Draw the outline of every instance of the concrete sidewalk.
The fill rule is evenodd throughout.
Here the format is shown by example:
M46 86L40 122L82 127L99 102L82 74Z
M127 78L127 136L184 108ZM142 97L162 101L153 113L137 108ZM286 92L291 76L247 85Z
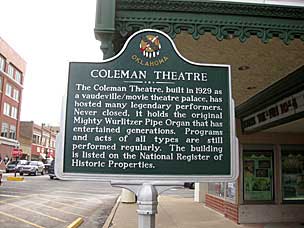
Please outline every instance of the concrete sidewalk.
M271 224L265 225L261 224L239 225L226 218L222 215L206 207L201 203L194 202L192 198L184 198L177 196L159 196L158 213L156 216L156 228L304 228L298 224ZM136 209L137 211L137 204L127 204L118 202L112 213L109 217L107 222L103 228L138 228Z
M194 202L192 198L184 198L176 196L159 196L158 213L156 216L156 228L240 228L245 226L235 224L235 223L227 219L222 215L206 207L201 203ZM118 207L114 216L111 225L108 227L115 228L137 228L137 215L136 211L137 207L137 204L131 204L119 203ZM249 227L256 228L263 228L259 225L253 225Z

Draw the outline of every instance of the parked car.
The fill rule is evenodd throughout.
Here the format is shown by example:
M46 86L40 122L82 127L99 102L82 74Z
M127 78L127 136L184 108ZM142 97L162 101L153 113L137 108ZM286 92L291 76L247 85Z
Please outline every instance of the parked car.
M0 187L2 183L3 170L0 169Z
M20 168L23 166L28 164L28 160L19 160L16 166L16 170L15 168L16 172L20 172Z
M184 185L185 188L194 189L195 189L195 183L193 182L185 182Z
M18 161L9 161L7 165L6 166L6 173L13 172L17 171L16 170L16 167L18 163Z
M39 172L42 175L44 175L44 164L42 162L38 161L30 161L25 165L23 165L21 166L19 171L21 176L25 174L27 174L32 175L30 174L37 175Z
M6 166L4 162L0 160L0 186L2 184L2 180L3 174L5 171Z
M49 174L50 179L52 179L56 178L55 171L55 160L52 160L50 165L49 168L48 174Z

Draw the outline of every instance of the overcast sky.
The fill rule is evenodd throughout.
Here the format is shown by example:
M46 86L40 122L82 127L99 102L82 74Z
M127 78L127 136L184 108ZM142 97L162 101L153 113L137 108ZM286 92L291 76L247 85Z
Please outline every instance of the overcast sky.
M52 125L59 125L61 108L61 101L67 85L68 67L68 63L72 61L93 62L98 62L102 60L102 53L99 48L100 42L95 39L94 34L95 18L96 0L0 0L0 35L27 63L27 67L25 77L21 113L21 120L30 121L32 120L39 124L44 123Z

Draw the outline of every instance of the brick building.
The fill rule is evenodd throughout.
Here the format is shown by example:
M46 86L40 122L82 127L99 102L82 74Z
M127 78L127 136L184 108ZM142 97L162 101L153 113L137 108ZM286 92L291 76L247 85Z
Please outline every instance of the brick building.
M20 126L20 146L23 152L27 154L28 159L33 160L41 160L45 161L48 159L53 159L55 156L55 152L56 136L59 131L59 127L54 127L43 124L41 126L36 124L32 121L21 121Z
M20 119L20 115L22 100L22 93L24 80L24 76L26 68L26 63L18 53L11 47L0 37L0 125L1 129L0 142L0 155L3 160L6 156L7 158L12 159L22 156L22 152L15 149L19 148L19 141L18 143L19 135Z

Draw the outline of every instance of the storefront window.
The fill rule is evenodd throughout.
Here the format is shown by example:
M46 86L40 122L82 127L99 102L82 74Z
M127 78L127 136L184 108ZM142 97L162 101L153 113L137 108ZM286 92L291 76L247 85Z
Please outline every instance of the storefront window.
M282 179L283 201L303 201L304 199L304 148L301 149L297 148L286 148L282 147Z
M236 182L216 182L214 183L208 183L208 194L211 194L220 197L224 198L227 200L234 201L234 202L236 201L236 197L237 191L236 186L237 186Z
M224 197L224 195L225 183L215 182L217 183L209 183L208 186L208 193L219 197Z
M244 151L243 157L244 189L244 201L269 201L273 200L273 156L271 151L263 151L259 152L253 151Z

